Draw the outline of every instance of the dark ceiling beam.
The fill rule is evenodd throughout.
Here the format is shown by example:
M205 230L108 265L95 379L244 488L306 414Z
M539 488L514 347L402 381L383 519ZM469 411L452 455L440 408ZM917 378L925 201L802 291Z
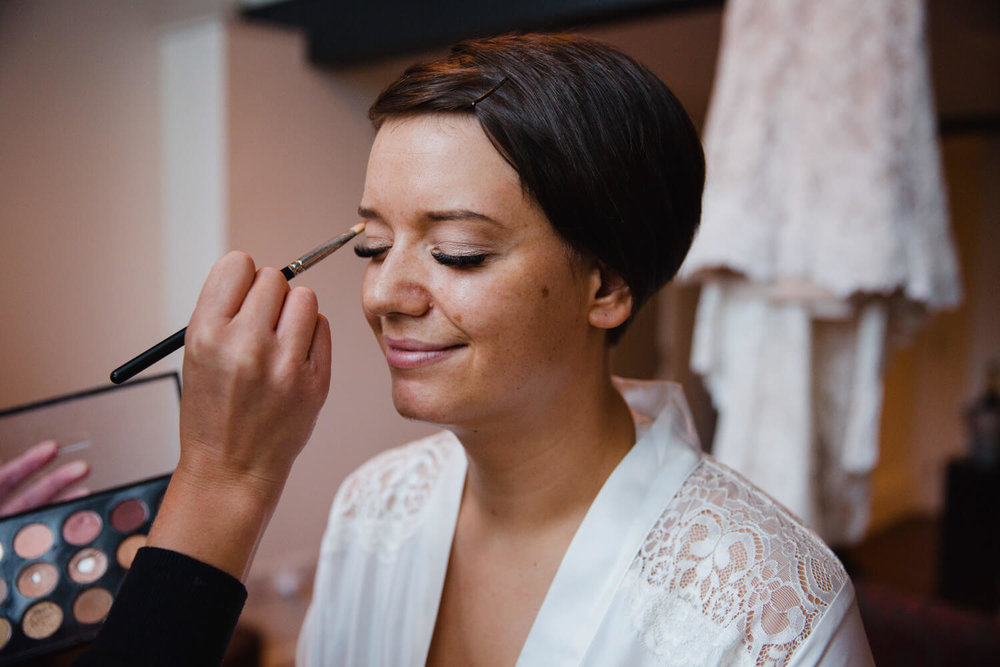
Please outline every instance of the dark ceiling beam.
M358 64L443 47L462 39L525 30L565 30L592 24L687 10L722 7L723 0L441 0L430 2L415 0L285 0L269 4L245 7L240 13L247 19L303 29L307 35L309 60L316 65L338 66Z

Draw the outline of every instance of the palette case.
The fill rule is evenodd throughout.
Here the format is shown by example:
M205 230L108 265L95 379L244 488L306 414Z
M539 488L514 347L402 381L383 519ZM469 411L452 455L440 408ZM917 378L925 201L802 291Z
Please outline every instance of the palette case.
M96 636L137 550L143 545L170 478L165 475L0 519L0 627L0 665L14 664L19 660L68 648L91 640Z
M121 385L104 386L0 410L0 462L13 459L27 447L50 438L61 444L57 466L78 459L89 463L91 472L83 484L96 492L89 495L36 508L0 518L0 665L63 659L62 651L95 638L138 548L143 545L162 498L178 455L176 428L179 415L180 377L173 372L137 379Z

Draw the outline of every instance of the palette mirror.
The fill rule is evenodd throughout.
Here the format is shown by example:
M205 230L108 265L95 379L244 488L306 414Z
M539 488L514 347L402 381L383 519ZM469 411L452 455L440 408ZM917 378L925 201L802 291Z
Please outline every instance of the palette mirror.
M90 465L90 474L82 484L91 492L97 492L170 472L176 464L179 453L178 429L180 382L177 372L136 379L122 386L109 386L0 410L0 462L9 461L37 443L53 438L61 447L57 460L47 468L78 460L85 461Z
M91 493L0 517L0 666L21 664L24 659L62 654L94 638L110 609L115 595L138 550L146 543L148 532L178 457L179 377L176 372L0 411L0 459L9 460L40 441L56 440L62 447L52 467L77 460L87 461L92 473L84 482Z

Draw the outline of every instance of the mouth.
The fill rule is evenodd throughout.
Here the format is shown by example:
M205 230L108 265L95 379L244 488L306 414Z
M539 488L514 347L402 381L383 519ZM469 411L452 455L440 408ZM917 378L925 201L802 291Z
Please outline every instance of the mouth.
M390 367L397 369L411 369L437 362L448 358L467 345L463 344L439 344L426 342L413 339L396 339L385 337L383 341L385 346L385 357Z

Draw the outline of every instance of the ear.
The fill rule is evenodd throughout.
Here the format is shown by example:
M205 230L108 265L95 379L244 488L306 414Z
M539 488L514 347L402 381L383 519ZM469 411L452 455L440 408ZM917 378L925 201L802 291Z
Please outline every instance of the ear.
M632 313L633 299L631 291L624 279L615 271L598 261L592 271L593 296L588 317L590 324L596 328L607 329L614 329L628 320Z

